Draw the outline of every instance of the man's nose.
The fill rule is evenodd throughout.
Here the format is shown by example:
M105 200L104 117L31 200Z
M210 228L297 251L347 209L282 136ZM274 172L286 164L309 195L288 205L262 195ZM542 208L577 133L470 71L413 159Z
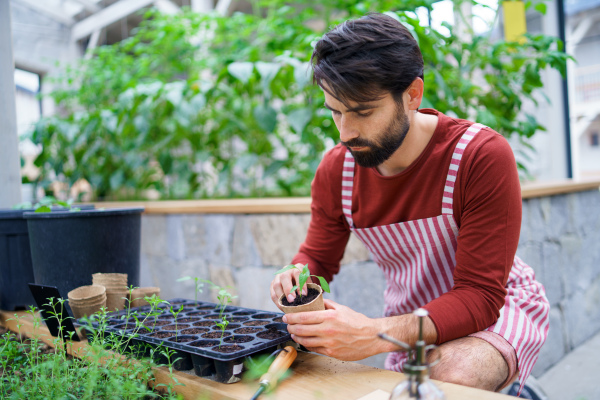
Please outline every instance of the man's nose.
M354 124L352 124L346 116L342 116L339 126L340 138L341 142L346 142L359 136L359 133Z

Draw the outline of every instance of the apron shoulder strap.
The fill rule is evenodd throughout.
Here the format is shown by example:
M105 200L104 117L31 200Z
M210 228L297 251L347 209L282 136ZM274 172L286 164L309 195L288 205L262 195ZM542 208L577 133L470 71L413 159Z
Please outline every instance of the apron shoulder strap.
M350 151L346 149L345 157L343 165L342 178L342 209L348 223L351 229L355 228L354 227L352 216L352 200L353 182L355 166L355 161Z
M442 214L453 214L453 198L455 183L463 153L466 147L482 128L487 127L478 123L474 123L464 132L457 144L453 152L446 179L442 201Z

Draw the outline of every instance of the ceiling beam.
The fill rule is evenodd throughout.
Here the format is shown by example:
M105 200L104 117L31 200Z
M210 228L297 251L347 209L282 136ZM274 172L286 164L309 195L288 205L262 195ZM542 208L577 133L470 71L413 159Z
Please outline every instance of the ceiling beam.
M38 12L42 13L56 21L68 26L72 26L76 21L62 13L60 8L54 7L49 6L45 1L33 0L20 0L20 4L21 3L29 7Z
M94 32L122 19L144 7L154 3L155 0L120 0L81 21L76 23L72 29L72 38L74 41L82 39L88 36Z
M71 0L78 3L83 6L86 11L93 13L97 12L101 10L101 7L99 6L95 3L89 0Z

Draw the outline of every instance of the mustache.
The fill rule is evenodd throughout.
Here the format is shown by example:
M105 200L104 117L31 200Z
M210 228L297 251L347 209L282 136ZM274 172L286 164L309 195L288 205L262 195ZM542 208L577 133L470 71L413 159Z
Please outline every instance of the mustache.
M365 139L359 138L355 138L345 142L341 140L341 142L344 146L349 147L373 147L373 143Z

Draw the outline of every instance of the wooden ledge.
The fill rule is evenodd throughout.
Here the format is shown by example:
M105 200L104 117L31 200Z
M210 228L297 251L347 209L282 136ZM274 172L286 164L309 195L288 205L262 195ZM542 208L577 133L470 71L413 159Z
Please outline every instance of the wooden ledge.
M145 207L145 214L279 214L310 213L310 207L311 201L310 197L295 197L291 198L261 198L239 199L205 200L140 201L122 202L104 202L95 204L96 208ZM522 198L527 199L596 189L600 188L600 179L593 180L569 180L554 182L535 182L522 184Z
M551 182L526 182L521 185L522 191L522 198L525 199L571 193L590 190L598 190L600 187L600 179L594 179L592 180L567 180Z

